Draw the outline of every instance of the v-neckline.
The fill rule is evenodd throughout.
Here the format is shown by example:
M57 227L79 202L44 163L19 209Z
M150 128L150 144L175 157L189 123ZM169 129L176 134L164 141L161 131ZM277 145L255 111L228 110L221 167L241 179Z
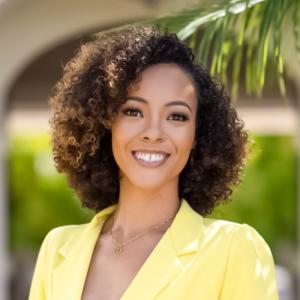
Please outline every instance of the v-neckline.
M138 283L138 282L142 282L143 275L147 269L151 268L152 260L154 260L155 256L158 251L164 251L165 255L172 254L170 247L172 247L172 243L171 238L169 235L169 231L178 213L180 208L179 208L172 222L154 247L146 259L138 270L133 278L125 290L121 295L120 300L134 299L130 296L133 292L134 288ZM103 227L106 221L109 217L116 209L117 205L116 204L106 209L112 208L106 214L102 216L101 222L98 222L97 231L94 237L88 252L86 263L82 268L84 271L82 275L83 281L80 294L80 300L82 300L83 293L87 279L88 273L94 252ZM169 249L166 252L162 249Z
M188 202L182 199L180 208L168 229L163 235L136 274L122 295L121 300L139 299L143 294L143 300L152 300L165 290L172 281L183 271L186 261L187 254L192 259L193 255L199 252L199 245L203 232L203 218L189 206ZM62 233L71 234L57 250L57 259L56 264L51 273L51 277L53 288L51 291L52 299L68 299L81 300L84 287L95 246L106 217L114 210L116 205L112 205L104 209L94 216L90 223L63 228ZM183 255L186 259L181 259Z

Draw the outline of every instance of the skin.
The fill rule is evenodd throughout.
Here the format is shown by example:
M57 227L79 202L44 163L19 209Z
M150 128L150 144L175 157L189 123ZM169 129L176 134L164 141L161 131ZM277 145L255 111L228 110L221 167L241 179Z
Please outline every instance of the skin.
M107 218L102 229L96 244L90 264L82 297L83 300L105 299L110 300L120 299L163 235L167 227L149 231L143 236L126 245L121 255L113 253L115 245L110 234L110 229L119 240L125 241L145 230L152 225L156 225L174 217L179 207L178 185L179 175L186 164L195 139L195 127L197 104L197 99L193 82L187 74L175 64L158 64L147 68L142 73L142 80L133 86L128 95L128 99L122 107L117 117L111 124L113 153L120 170L120 194L118 207L114 214ZM132 150L149 149L163 151L171 154L163 165L156 167L149 167L141 166L132 155ZM165 106L172 101L181 101L181 104ZM184 122L182 115L187 116Z
M136 83L129 91L127 101L122 106L119 114L112 124L112 144L113 154L120 169L120 186L119 207L115 214L115 219L112 230L124 241L152 225L160 223L175 215L179 207L178 185L180 173L188 160L194 142L197 105L197 98L195 86L190 76L177 65L161 63L149 67L141 73L141 81ZM151 168L140 166L132 155L132 150L160 150L171 154L163 165ZM173 101L182 102L177 104Z

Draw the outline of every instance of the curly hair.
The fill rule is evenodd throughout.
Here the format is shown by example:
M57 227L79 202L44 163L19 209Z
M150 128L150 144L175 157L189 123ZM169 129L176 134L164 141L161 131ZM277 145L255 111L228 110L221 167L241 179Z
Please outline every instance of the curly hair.
M214 207L222 201L229 200L233 187L241 182L242 172L247 156L248 133L243 129L244 123L238 118L237 113L222 85L213 80L205 69L196 61L191 49L174 34L157 26L131 25L119 30L103 33L80 47L70 61L65 65L62 78L56 84L53 96L48 99L53 112L50 122L52 133L52 144L55 166L58 172L64 172L71 187L75 189L84 206L97 212L102 209L118 201L119 189L119 170L112 153L110 122L117 114L132 84L139 80L141 72L149 66L160 63L174 63L191 75L196 86L198 106L196 117L196 145L179 177L179 196L186 199L193 209L203 216L211 213Z

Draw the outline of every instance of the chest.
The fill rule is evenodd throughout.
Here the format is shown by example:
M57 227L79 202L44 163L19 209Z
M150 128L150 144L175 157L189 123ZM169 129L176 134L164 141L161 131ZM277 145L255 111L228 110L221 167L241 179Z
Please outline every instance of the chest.
M114 253L115 245L111 239L106 237L99 239L94 249L84 286L81 300L99 300L103 299L108 300L115 300L120 299L132 282L139 271L140 270L160 239L160 236L150 236L130 244L126 245L121 253Z

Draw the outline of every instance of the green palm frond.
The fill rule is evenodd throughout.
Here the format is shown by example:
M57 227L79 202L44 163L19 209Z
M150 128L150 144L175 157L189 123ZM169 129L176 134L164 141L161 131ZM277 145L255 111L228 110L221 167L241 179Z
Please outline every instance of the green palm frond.
M143 24L157 24L167 28L171 31L176 32L182 40L186 40L193 49L198 60L209 69L213 76L218 76L223 81L230 81L233 96L237 94L242 74L245 78L246 93L261 93L266 81L268 64L276 70L276 76L281 93L285 95L284 72L284 64L282 54L282 39L284 22L291 18L293 19L292 28L294 32L295 46L300 62L300 33L299 28L300 0L227 0L217 5L199 5L170 16L144 21Z

